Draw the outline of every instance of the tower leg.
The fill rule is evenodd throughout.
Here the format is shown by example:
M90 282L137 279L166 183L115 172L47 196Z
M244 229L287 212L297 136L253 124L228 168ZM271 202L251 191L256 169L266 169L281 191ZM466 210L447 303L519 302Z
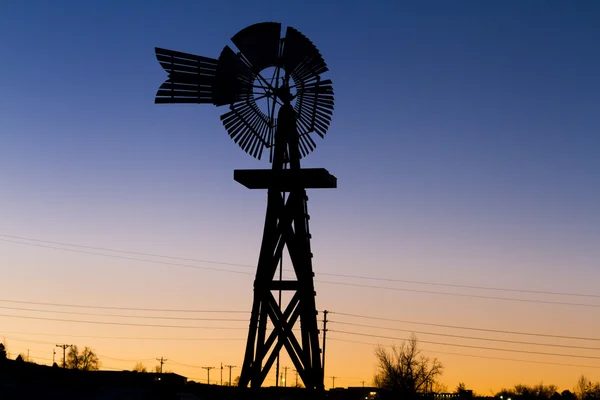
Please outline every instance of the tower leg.
M310 235L308 227L307 199L305 189L292 190L284 203L283 193L271 188L268 193L268 201L265 225L254 286L254 297L245 356L239 383L240 386L257 388L262 385L280 350L284 347L300 376L306 388L320 390L324 389L320 354L312 263L312 254L310 250ZM283 252L286 247L297 279L280 281L274 280L276 271ZM291 291L292 296L287 306L279 305L273 294L275 290ZM300 321L301 336L299 341L292 329ZM272 327L267 326L270 321Z

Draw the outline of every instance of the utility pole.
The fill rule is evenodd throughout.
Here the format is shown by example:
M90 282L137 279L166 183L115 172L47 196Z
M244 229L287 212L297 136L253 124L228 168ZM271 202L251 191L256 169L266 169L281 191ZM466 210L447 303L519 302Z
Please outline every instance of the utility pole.
M360 382L362 382L362 387L366 386L365 385L365 381L364 380Z
M210 370L215 368L213 367L202 367L202 368L207 370L207 384L210 384Z
M325 376L325 356L326 342L327 322L327 314L330 313L326 310L324 310L323 331L323 345L322 358L322 362L323 376Z
M332 389L336 388L335 387L335 381L336 377L334 376L330 377L332 378Z
M165 359L161 356L160 360L159 358L155 359L160 362L160 375L162 375L163 371L163 364L169 360Z
M223 383L223 365L221 361L221 366L220 370L221 368L220 377L220 384L222 387Z
M297 370L293 370L295 373L295 387L298 387L298 372Z
M63 349L63 368L66 368L66 348L72 347L72 345L62 344L57 344L56 347L59 347Z
M287 385L287 370L290 368L286 366L284 368L283 366L284 374L284 380L283 378L284 387L288 386Z
M55 349L53 349L53 366L55 363L55 353L56 353Z
M280 386L279 385L280 367L280 356L278 351L276 362L276 376L278 377L276 380L276 387ZM279 269L279 281L282 281L282 272L283 264L282 266L283 260L283 252L281 255ZM278 306L281 308L282 291L283 290L279 289ZM285 194L284 192L283 196L284 204L285 202Z
M228 365L223 366L229 369L229 386L231 386L231 372L232 368L236 367L237 366L229 365Z

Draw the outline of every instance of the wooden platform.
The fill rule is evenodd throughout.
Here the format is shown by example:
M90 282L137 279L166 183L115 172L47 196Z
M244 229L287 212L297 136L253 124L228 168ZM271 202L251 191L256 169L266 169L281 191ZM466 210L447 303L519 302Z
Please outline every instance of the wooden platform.
M337 188L337 178L329 173L325 168L309 168L307 169L293 170L285 169L287 170L274 171L270 169L234 170L234 180L250 189L267 189L271 188L286 192L296 189Z

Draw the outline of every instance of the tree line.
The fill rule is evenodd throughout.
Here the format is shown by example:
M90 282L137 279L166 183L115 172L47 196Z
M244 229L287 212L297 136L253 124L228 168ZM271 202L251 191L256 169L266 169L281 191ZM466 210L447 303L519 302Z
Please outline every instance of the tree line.
M537 385L532 386L521 384L514 385L512 389L502 389L495 395L503 400L581 400L600 400L600 382L593 382L582 374L574 386L573 391L567 390L560 392L555 385L545 385L541 383Z
M382 390L381 399L392 398L407 400L419 398L429 394L447 392L447 388L439 381L443 373L443 365L438 359L425 356L419 348L417 338L414 334L399 346L394 346L389 350L382 346L375 347L377 371L373 379L373 384ZM541 383L533 386L518 384L509 389L503 388L494 395L501 400L600 400L600 382L594 382L582 375L575 384L573 391L565 390L559 393L556 385L545 385ZM64 361L63 368L87 371L98 371L101 365L100 361L94 350L86 346L81 351L75 344L69 348ZM0 362L9 358L9 354L5 343L0 343ZM454 392L460 394L468 393L465 383L459 383ZM143 373L148 369L141 363L137 363L131 371ZM29 362L26 355L20 353L15 360L19 362ZM156 365L154 372L160 372L160 366ZM171 372L163 370L164 374ZM52 367L59 367L56 363Z
M100 369L101 364L97 355L94 350L86 346L81 350L75 345L71 345L68 352L67 352L63 363L61 363L63 368L90 371L96 371ZM0 361L5 360L9 358L9 354L5 343L0 343ZM30 362L27 355L20 353L14 360L18 362ZM59 365L55 362L52 367L58 367Z
M377 371L373 379L373 384L381 390L381 399L398 399L409 400L419 398L429 394L447 392L447 388L440 381L443 371L443 365L438 359L425 356L419 348L417 338L414 334L399 346L394 346L389 350L382 346L377 346L374 352L376 357ZM522 384L518 384L509 389L503 388L494 396L501 400L600 400L600 382L594 382L582 375L576 383L572 392L566 389L559 393L557 386L540 384L531 386ZM453 393L468 395L467 386L463 383L459 383Z

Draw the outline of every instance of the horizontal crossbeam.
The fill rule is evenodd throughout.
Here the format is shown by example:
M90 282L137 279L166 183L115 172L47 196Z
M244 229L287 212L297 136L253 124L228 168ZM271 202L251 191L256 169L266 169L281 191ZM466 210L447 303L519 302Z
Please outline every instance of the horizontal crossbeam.
M329 173L325 168L308 168L306 169L286 169L280 170L264 169L242 170L234 170L234 180L250 189L274 189L283 192L288 192L299 189L332 188L337 188L337 178Z
M270 282L269 289L272 290L281 290L285 291L298 290L299 286L299 282L298 281L286 280L283 280L279 281L274 281Z

